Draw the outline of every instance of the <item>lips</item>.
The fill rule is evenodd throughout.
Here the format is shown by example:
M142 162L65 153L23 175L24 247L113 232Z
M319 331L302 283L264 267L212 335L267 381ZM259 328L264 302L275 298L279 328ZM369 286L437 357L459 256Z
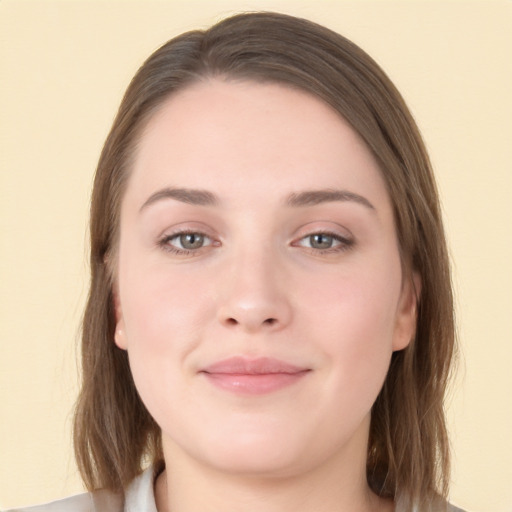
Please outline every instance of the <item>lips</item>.
M200 371L210 383L217 387L234 393L259 395L273 392L292 385L299 381L310 372L310 368L299 367L277 359L267 358L248 359L241 357L234 357L211 364Z

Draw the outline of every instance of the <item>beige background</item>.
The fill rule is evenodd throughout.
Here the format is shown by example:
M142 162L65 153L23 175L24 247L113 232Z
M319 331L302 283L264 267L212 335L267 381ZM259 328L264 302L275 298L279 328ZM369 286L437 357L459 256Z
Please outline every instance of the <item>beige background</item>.
M121 1L99 2L2 0L0 4L0 313L0 506L7 507L53 499L81 490L71 452L70 419L76 388L76 359L77 331L87 287L86 236L88 197L95 164L124 88L144 57L173 35L192 28L205 27L227 14L242 10L269 9L303 16L327 25L354 40L378 60L404 94L424 134L438 175L453 260L463 361L448 404L454 456L452 500L472 512L512 512L512 306L512 169L512 1L300 1Z

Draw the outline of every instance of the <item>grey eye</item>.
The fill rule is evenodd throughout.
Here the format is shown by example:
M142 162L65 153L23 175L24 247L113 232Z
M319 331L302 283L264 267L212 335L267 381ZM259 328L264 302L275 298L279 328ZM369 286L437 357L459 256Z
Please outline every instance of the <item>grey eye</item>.
M309 247L317 249L328 249L333 247L335 241L335 237L325 234L319 233L317 234L313 234L308 237L309 241Z
M203 234L197 233L185 233L181 234L177 237L180 246L184 249L191 250L201 248L205 243L205 238L206 238Z

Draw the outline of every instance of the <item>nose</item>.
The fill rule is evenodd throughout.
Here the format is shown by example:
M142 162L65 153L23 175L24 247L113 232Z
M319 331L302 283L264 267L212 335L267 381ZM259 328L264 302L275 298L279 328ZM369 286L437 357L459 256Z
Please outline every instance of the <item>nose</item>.
M223 291L218 310L218 319L223 326L232 329L238 329L247 333L270 332L282 330L290 323L292 316L292 310L285 272L275 257L253 255L252 257L238 258L225 275L221 277Z

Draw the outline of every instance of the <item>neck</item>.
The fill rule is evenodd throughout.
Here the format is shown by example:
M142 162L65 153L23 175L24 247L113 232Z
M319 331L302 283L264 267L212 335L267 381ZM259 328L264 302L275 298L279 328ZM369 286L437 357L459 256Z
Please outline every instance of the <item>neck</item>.
M233 511L268 512L392 512L394 507L392 502L381 498L374 494L367 485L366 476L365 461L340 467L339 459L327 460L321 465L312 469L285 476L266 476L229 473L199 464L192 459L177 457L174 452L172 457L166 459L174 461L157 479L155 491L158 512L195 512L199 509L203 512Z

